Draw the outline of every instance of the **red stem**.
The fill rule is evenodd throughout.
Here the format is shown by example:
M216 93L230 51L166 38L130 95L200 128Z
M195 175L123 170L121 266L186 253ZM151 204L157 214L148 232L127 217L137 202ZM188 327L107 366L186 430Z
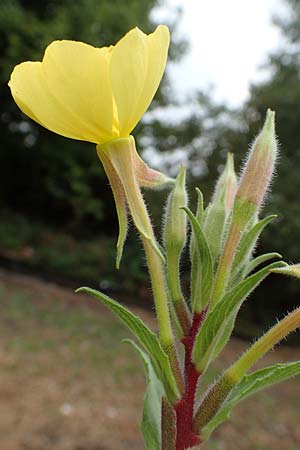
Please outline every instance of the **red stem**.
M192 359L192 352L195 339L198 331L205 317L206 310L204 310L200 313L195 313L190 331L182 340L182 342L185 347L185 390L182 397L175 406L176 417L177 421L177 427L176 450L183 450L200 445L201 441L200 436L194 433L193 428L193 418L195 398L198 380L200 375L197 371Z

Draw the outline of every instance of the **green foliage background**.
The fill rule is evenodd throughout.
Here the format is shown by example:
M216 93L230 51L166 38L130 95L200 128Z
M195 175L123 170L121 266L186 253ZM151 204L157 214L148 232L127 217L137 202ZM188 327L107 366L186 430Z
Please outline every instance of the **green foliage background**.
M51 133L24 117L13 102L7 84L13 65L26 60L40 60L45 47L54 39L77 39L100 47L115 42L131 28L137 25L147 33L155 27L152 11L160 4L159 0L117 0L113 2L106 0L2 0L0 11L0 126L1 145L0 156L1 201L0 252L1 258L19 260L28 266L63 277L91 281L106 280L110 286L125 286L132 292L137 284L141 290L145 279L142 259L133 232L126 247L121 274L114 270L114 248L117 231L116 216L111 192L92 144L69 140ZM215 104L208 93L195 93L194 99L186 99L190 112L178 122L168 119L162 122L155 117L138 126L134 133L141 151L150 146L167 155L178 148L185 152L191 169L188 182L200 186L208 202L214 182L224 163L227 151L234 151L237 167L261 125L267 107L277 110L277 130L280 141L281 157L272 192L266 205L266 213L279 213L278 222L266 231L260 245L262 251L280 251L288 261L299 262L300 252L300 177L299 173L300 161L300 60L299 56L300 34L300 0L283 0L291 14L285 21L277 19L277 24L282 28L283 46L265 61L271 75L265 82L252 86L250 98L242 108L234 111L223 105ZM250 309L244 311L244 318L248 321L250 313L254 324L267 321L270 309L285 310L299 304L299 283L273 277L250 303ZM171 85L166 76L152 106L165 108L168 103L176 106ZM160 193L147 194L152 216L157 227L160 223L165 194ZM188 37L175 41L176 22L169 22L173 40L169 57L174 61L178 60L187 48ZM164 166L174 174L174 163L168 163L168 155ZM191 190L191 205L194 198Z

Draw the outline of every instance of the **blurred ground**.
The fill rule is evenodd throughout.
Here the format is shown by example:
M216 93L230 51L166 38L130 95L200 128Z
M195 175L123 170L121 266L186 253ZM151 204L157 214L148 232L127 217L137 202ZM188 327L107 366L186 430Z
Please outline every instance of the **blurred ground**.
M139 420L144 388L143 372L136 356L128 346L119 342L129 334L101 304L63 288L31 278L0 271L0 337L1 341L0 352L0 450L140 450L144 448L139 432ZM299 378L268 390L246 401L236 408L231 421L221 427L204 450L300 450L300 382ZM300 349L284 346L271 353L262 363L269 364L274 362L300 359ZM216 366L227 364L239 355L247 344L234 338ZM149 313L133 308L149 323L153 325L153 318Z

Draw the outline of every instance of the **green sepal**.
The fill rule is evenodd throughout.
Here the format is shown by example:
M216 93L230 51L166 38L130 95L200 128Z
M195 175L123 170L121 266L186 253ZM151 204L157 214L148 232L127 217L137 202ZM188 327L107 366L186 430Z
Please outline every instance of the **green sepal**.
M172 404L176 402L180 396L178 388L175 380L172 371L168 357L162 348L158 338L156 334L148 328L140 318L114 300L99 291L87 287L83 287L76 290L76 292L85 293L95 297L107 306L130 330L137 338L149 354L153 366L158 377L163 384L168 398Z
M231 274L231 280L235 280L236 276L244 266L249 260L256 244L257 240L265 227L273 220L278 216L275 215L270 215L257 223L244 233L237 250L233 263Z
M126 198L122 183L117 173L106 154L104 152L98 151L98 155L102 163L107 176L112 190L115 202L117 212L119 227L119 233L117 243L117 249L116 268L119 269L122 257L124 245L126 239L128 226L128 214L127 209Z
M278 267L282 267L283 262L274 262L249 277L233 288L220 299L209 311L204 322L196 336L193 353L193 360L196 365L199 372L204 372L212 360L216 358L222 350L228 341L232 332L238 311L246 298L263 280L269 274L271 269Z
M141 429L147 450L161 450L161 416L162 398L165 392L162 383L158 378L152 365L149 355L142 350L135 342L130 339L126 339L122 342L129 343L134 348L141 358L144 365L147 383L147 387L144 399L141 425Z
M300 361L284 364L277 364L261 369L243 377L242 381L234 388L228 398L214 417L202 430L201 436L204 442L208 439L213 431L221 424L228 419L229 419L232 408L239 403L239 402L265 388L293 377L300 374Z
M115 139L102 145L97 145L97 151L100 158L102 157L102 152L106 155L117 174L122 184L126 199L126 202L134 223L142 237L147 240L152 247L164 263L165 259L161 252L154 236L152 226L144 200L140 190L140 178L138 175L140 167L137 163L139 160L137 153L133 136Z
M194 288L197 287L197 291L192 293L193 305L194 311L199 312L207 305L210 299L213 281L213 263L209 245L203 232L201 226L192 212L187 207L182 209L187 213L193 230L197 252L195 256L198 260L199 271L195 273L192 272L192 278L191 283ZM194 275L200 277L200 280L193 279Z

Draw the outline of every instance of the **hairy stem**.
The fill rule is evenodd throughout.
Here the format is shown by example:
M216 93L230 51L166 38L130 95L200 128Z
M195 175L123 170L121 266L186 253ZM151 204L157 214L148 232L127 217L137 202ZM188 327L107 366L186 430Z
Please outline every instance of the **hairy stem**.
M172 369L180 391L183 389L183 381L176 350L168 305L168 294L164 270L161 259L147 239L142 238L147 260L148 267L152 286L155 305L159 328L160 339L161 343L169 358Z
M185 301L183 295L180 284L179 265L178 259L174 258L167 258L168 272L168 278L171 296L171 297L176 315L183 333L185 335L190 331L191 323L190 314Z
M192 361L192 351L196 335L205 317L206 311L204 310L200 313L195 313L189 333L181 340L185 347L185 389L182 397L175 407L177 422L176 450L183 450L200 445L201 442L200 437L193 429L193 421L194 407L197 385L200 375Z

